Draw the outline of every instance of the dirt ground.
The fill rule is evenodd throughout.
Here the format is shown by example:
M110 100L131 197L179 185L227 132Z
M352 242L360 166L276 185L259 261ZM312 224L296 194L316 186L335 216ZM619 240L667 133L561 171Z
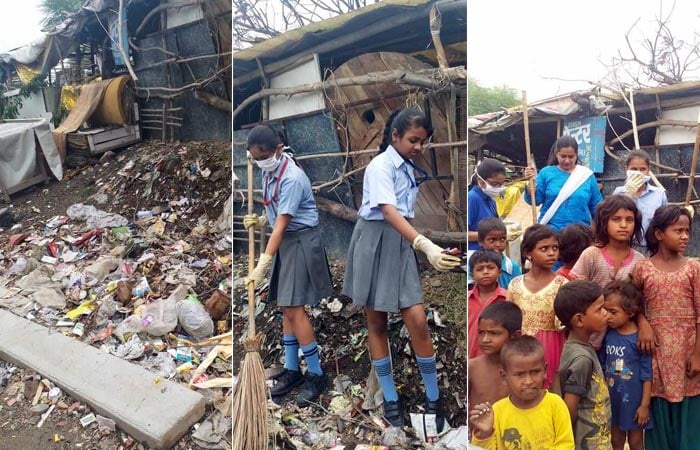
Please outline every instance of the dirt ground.
M230 142L163 143L149 141L105 156L101 161L95 158L68 157L63 181L51 180L12 195L8 208L18 228L0 232L0 273L4 273L23 250L10 246L9 239L12 234L20 233L41 234L52 217L65 215L68 206L83 202L105 211L119 214L134 222L138 211L152 210L177 213L177 220L168 224L167 233L171 239L181 238L193 241L191 234L202 222L202 216L214 220L219 216L230 193L231 169ZM92 412L87 405L78 404L64 394L41 428L36 427L42 415L31 411L32 403L39 377L30 371L0 362L0 450L67 449L138 449L143 447L117 428L113 431L96 423L83 427L79 419ZM194 291L203 298L215 289L220 280L230 274L230 268L218 266L216 273L201 269ZM212 259L216 256L205 238L200 246L194 244L193 257ZM173 449L203 449L194 443L189 432ZM144 246L129 255L134 257L150 249ZM174 206L184 198L188 199L185 206ZM209 405L204 420L213 412Z

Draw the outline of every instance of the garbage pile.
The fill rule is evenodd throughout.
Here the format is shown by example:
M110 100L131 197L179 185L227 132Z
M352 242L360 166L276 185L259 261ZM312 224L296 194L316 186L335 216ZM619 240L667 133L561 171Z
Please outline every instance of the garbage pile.
M330 264L335 293L312 308L307 307L319 344L322 366L332 381L319 400L319 405L301 409L295 405L293 395L274 400L280 403L273 406L271 431L274 438L270 448L298 449L357 449L410 448L467 449L466 410L467 385L466 376L466 354L454 324L443 318L444 306L431 303L428 295L425 306L438 360L439 386L445 400L446 418L452 429L440 435L436 443L426 444L421 425L400 430L389 426L381 417L383 396L376 380L370 376L371 368L363 309L353 306L351 300L341 295L344 266L340 260ZM389 315L389 331L395 381L404 401L405 410L415 415L416 425L423 420L424 390L411 347L408 332L399 315ZM266 336L261 352L269 384L283 369L282 323L280 310L267 302L267 284L259 285L256 306L256 330ZM248 303L243 278L247 272L247 258L239 255L233 261L233 331L235 336L246 336ZM425 292L435 290L427 287L444 279L454 284L464 284L464 298L445 299L446 303L466 304L466 281L463 274L454 273L442 274L427 270L424 276ZM233 357L234 382L243 358ZM237 338L234 342L234 355L243 355L240 342Z
M10 209L14 217L26 219L5 230L0 239L0 306L18 315L150 370L153 374L153 383L168 379L196 388L210 400L207 413L190 440L202 448L225 448L230 439L232 377L231 290L232 280L230 227L219 218L231 193L230 146L225 143L190 143L173 146L161 143L146 143L104 159L99 165L76 170L69 179ZM47 416L63 406L49 380L42 380L44 386L34 406L45 404ZM71 200L81 199L59 212L57 206L66 200L56 193L89 174L91 189L77 189ZM112 428L109 418L88 417L100 430ZM6 387L1 406L12 407L7 401L18 401ZM12 383L27 383L23 374L16 374ZM81 192L91 193L90 197L80 199Z

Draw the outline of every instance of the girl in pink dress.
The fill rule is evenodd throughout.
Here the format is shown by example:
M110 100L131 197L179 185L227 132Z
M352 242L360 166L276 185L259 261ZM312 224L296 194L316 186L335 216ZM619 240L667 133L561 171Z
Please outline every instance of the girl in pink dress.
M645 448L684 450L697 449L698 438L696 433L700 430L700 340L697 335L700 330L700 264L683 256L689 240L692 220L688 211L680 207L668 205L657 209L646 233L647 247L651 256L637 264L632 271L633 282L642 290L645 300L646 316L654 331L655 351L652 357L652 387L651 414L654 420L654 428L645 432Z
M594 232L595 236L595 245L584 250L571 271L577 278L587 279L597 284L603 289L612 281L629 281L631 272L637 263L644 260L644 256L631 246L642 243L642 224L641 215L634 201L629 197L622 195L613 195L608 197L596 207ZM643 313L639 313L635 320L639 329L638 344L640 349L648 354L652 344L652 331ZM605 335L605 331L591 336L591 344L596 350L600 349Z
M558 258L559 246L556 233L548 225L534 224L524 232L521 248L521 256L530 261L532 268L527 274L516 277L509 283L507 299L519 306L523 312L522 323L522 333L534 336L541 342L545 350L545 358L547 366L544 388L549 389L554 381L559 365L560 358L565 339L562 325L555 316L553 305L554 299L560 287L569 280L557 274L551 270Z

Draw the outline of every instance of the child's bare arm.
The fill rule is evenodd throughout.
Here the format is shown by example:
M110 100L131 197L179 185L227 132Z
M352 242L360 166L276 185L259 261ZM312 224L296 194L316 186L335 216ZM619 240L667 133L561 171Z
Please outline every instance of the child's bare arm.
M638 348L643 352L649 354L653 354L658 346L658 337L655 335L651 326L642 312L640 312L637 316L636 322L638 327Z
M494 433L494 414L491 405L487 402L475 406L470 413L470 417L469 421L474 428L474 436L476 439L483 440L487 439Z
M572 426L576 422L577 418L578 407L580 400L580 396L569 392L564 393L564 401L567 406L571 420Z
M640 427L642 427L648 423L650 416L649 411L651 395L651 381L643 381L643 388L642 401L635 414L635 420Z

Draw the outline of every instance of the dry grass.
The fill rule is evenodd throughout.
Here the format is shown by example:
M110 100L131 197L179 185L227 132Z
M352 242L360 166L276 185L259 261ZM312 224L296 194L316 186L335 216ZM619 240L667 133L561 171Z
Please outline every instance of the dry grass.
M259 351L262 343L262 335L258 334L255 338L243 342L246 353L239 374L238 382L234 393L232 413L233 421L233 433L232 450L268 450L268 432L267 387L265 381L265 372Z
M458 340L457 344L466 355L467 339L467 279L465 274L446 272L431 272L428 277L424 277L422 282L424 295L424 302L427 307L430 304L439 306L442 321L449 321L453 327Z

